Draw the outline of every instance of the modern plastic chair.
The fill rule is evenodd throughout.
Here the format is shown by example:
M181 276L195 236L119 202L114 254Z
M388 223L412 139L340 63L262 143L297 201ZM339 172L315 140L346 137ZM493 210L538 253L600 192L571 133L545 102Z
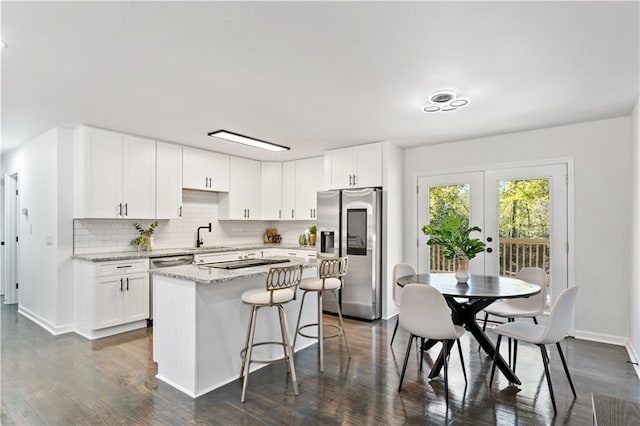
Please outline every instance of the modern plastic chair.
M245 401L246 388L248 383L249 369L251 363L270 363L286 361L291 375L295 395L299 394L293 358L293 351L289 337L284 309L283 305L295 299L297 287L302 279L302 265L298 264L289 266L271 267L267 275L266 282L266 288L248 290L242 293L241 298L242 302L252 307L251 318L247 333L246 342L241 354L243 361L240 376L243 380L241 402ZM281 338L281 342L264 342L254 343L255 330L258 310L264 307L277 307L279 315ZM252 360L252 348L261 345L278 345L284 348L284 357L271 360Z
M517 342L520 341L535 344L540 348L547 381L555 414L557 410L549 369L549 358L545 344L556 344L567 377L575 399L576 393L560 343L568 334L574 313L578 287L571 287L562 292L552 307L549 319L546 325L540 325L523 322L512 322L496 326L493 331L498 334L496 349L491 373L490 388L493 381L495 370L495 360L500 348L502 335L515 340L514 361L514 371L515 369L515 358L517 354Z
M516 318L532 318L537 325L536 316L543 314L546 304L547 276L543 269L536 267L525 267L520 270L516 276L518 279L541 286L541 291L536 295L526 298L522 298L508 299L494 303L484 309L485 314L483 326L483 331L485 331L489 314L501 317L506 318L510 321Z
M349 359L351 356L348 341L344 329L343 319L338 301L338 292L342 287L342 279L347 272L348 266L348 257L321 259L318 269L318 278L309 278L302 280L299 287L303 292L302 298L299 311L294 340L294 348L298 335L310 338L317 338L319 345L320 371L324 372L324 364L323 343L325 339L342 336L344 339ZM333 294L336 302L337 311L339 316L339 325L331 324L326 325L334 328L336 332L330 335L325 335L324 331L323 314L322 310L323 304L323 296L325 292L329 292ZM318 322L307 324L300 326L300 322L305 299L306 295L310 292L317 292L318 296L317 310L318 318ZM308 327L317 327L318 335L313 335L306 334L302 331Z
M398 278L403 276L412 275L416 274L415 268L411 265L406 263L395 264L393 271L393 287L392 298L395 305L400 309L400 296L402 289L396 283ZM390 345L392 345L394 341L397 331L399 323L399 315L398 315L395 327L393 333Z
M467 380L462 351L459 339L465 332L464 328L453 324L450 310L443 295L435 288L424 284L408 284L402 289L399 319L400 326L410 333L398 390L400 393L405 374L408 360L414 338L437 340L443 342L445 393L446 403L448 407L448 377L449 351L452 341L456 341L466 384Z

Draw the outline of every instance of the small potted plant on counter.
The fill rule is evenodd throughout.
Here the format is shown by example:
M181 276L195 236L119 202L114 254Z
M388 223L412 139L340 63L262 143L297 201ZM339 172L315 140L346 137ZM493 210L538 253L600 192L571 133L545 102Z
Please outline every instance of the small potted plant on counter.
M140 235L129 243L132 245L138 247L138 251L143 246L145 250L150 251L152 250L153 240L153 235L155 228L159 225L157 221L152 222L149 227L150 228L144 229L138 222L133 225Z
M317 232L317 227L314 225L312 225L309 229L309 245L314 246L315 246L316 242Z

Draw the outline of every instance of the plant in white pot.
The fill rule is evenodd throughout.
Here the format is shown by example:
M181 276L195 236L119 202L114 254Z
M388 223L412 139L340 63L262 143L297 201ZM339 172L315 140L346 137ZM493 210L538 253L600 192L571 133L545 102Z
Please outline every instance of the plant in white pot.
M469 280L468 261L485 250L485 243L476 238L470 238L471 232L481 232L480 228L476 226L470 227L466 226L466 218L456 215L447 217L439 223L430 224L422 227L422 232L429 237L426 245L433 246L440 246L442 250L442 255L447 259L454 259L456 262L456 277L458 282L465 283Z

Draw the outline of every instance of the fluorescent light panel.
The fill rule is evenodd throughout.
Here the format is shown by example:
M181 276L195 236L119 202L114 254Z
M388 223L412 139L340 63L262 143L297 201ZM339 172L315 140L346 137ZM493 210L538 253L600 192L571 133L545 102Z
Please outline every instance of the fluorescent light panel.
M275 144L257 139L245 136L224 130L219 130L212 132L208 133L208 136L224 139L232 142L239 143L250 146L262 149L276 152L289 150L291 148L284 146Z

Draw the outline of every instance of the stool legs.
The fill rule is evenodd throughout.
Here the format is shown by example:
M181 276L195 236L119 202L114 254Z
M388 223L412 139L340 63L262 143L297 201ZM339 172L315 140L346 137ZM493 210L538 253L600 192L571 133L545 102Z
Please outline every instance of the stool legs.
M306 296L308 292L307 291L303 291L303 293L300 305L296 327L296 331L294 336L293 347L294 348L296 347L296 343L298 334L299 334L300 324L303 306L304 306L304 301Z
M320 372L324 372L324 357L323 355L324 351L323 349L324 345L323 324L322 301L324 292L320 291L318 294L317 302L318 308L318 336L319 346L320 368ZM340 310L337 311L340 312Z
M287 359L287 364L290 371L295 396L299 395L299 392L293 357L293 350L290 343L284 308L282 305L278 305L279 316L280 320L281 328L283 335L283 339L285 343L285 355Z
M338 300L338 295L337 290L332 290L333 294L334 294L337 310L339 316L340 332L344 339L347 350L349 360L351 356L349 345L346 334L344 330L343 318L342 317L341 311Z
M242 369L243 381L242 391L241 398L241 402L244 403L247 384L248 383L249 369L254 338L255 330L256 319L258 307L253 305L252 309L251 318L249 329L249 332L247 338L247 344L246 349L245 356Z

